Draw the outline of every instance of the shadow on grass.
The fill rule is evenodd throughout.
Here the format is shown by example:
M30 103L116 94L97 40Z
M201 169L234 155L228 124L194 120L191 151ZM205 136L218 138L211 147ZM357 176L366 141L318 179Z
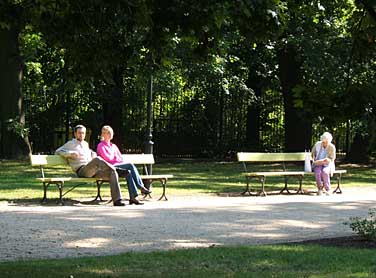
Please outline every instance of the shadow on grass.
M0 201L7 201L9 206L39 206L41 205L49 207L53 207L58 206L56 207L65 206L77 206L81 205L90 206L106 205L112 202L112 200L110 199L103 199L103 201L97 200L84 200L77 200L69 198L64 198L62 203L59 202L59 199L55 198L47 199L48 200L42 202L40 198L33 198L29 199L17 199L9 201L9 200L4 199L0 199Z

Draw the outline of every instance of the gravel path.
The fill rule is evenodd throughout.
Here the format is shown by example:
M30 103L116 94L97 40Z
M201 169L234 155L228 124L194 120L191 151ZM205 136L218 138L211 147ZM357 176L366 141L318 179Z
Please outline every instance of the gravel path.
M170 201L147 201L144 206L114 207L110 205L87 205L79 204L64 206L47 206L0 203L0 261L25 260L39 258L56 258L103 255L132 251L140 251L163 250L180 248L203 247L214 245L243 245L266 244L351 235L352 231L343 222L348 221L351 216L366 217L370 207L376 208L376 186L367 188L346 188L344 194L331 196L289 195L278 195L263 197L224 197L203 195L178 197L169 195Z

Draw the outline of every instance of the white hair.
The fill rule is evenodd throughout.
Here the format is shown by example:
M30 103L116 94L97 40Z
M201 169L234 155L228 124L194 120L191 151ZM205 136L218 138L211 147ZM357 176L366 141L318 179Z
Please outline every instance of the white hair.
M321 135L320 140L323 141L321 140L325 139L329 142L327 143L331 143L333 138L333 137L329 132L325 132Z

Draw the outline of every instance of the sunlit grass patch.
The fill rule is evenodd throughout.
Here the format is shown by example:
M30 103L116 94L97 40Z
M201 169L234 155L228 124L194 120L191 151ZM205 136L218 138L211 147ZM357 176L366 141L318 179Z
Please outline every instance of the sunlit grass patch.
M375 277L376 273L375 261L376 256L372 249L363 249L324 247L316 245L297 245L236 246L187 249L171 251L137 252L131 252L113 256L52 260L39 260L33 261L0 263L0 271L3 277L82 277L154 277Z

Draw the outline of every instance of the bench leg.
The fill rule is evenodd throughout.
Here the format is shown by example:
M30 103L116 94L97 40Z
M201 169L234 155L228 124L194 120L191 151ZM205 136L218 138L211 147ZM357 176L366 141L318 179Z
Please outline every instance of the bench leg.
M298 177L299 181L299 187L296 193L298 194L301 193L299 194L304 194L302 187L302 184L303 176L299 176L301 177Z
M63 193L64 181L60 181L62 182L56 182L56 186L58 187L59 191L59 199L58 204L64 205L63 198Z
M47 189L49 185L49 183L43 182L43 186L44 192L43 197L41 201L41 203L46 203L47 199Z
M165 193L166 191L166 186L167 180L163 179L161 180L162 186L163 191L162 194L158 200L159 201L163 199L166 201L168 200Z
M249 181L250 177L246 177L246 186L245 190L241 193L241 195L245 195L247 193L250 195L248 196L252 196L256 195L251 193L253 192L250 191Z
M283 177L285 178L285 185L283 189L278 193L281 194L285 191L289 194L290 194L290 191L288 189L288 177L287 176Z
M337 186L335 190L334 189L333 193L342 194L342 191L340 187L341 174L338 174L336 178L337 180Z
M261 183L262 187L260 192L260 196L267 196L267 194L265 190L265 185L266 177L260 177L259 179Z
M103 181L98 181L97 179L96 183L97 187L97 195L93 201L97 201L99 199L100 201L104 201L103 200L100 193L101 186L103 183Z
M58 182L50 182L52 183L43 182L44 195L42 201L41 199L41 203L46 203L47 199L47 189L50 184L55 184L57 187L59 191L59 199L57 203L63 205L64 205L63 196L64 181Z

